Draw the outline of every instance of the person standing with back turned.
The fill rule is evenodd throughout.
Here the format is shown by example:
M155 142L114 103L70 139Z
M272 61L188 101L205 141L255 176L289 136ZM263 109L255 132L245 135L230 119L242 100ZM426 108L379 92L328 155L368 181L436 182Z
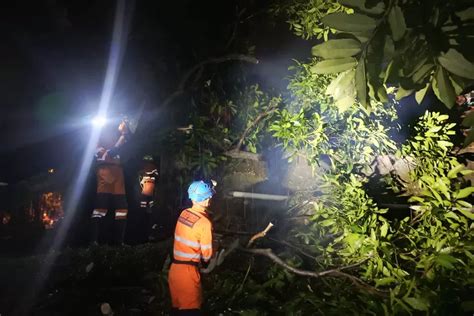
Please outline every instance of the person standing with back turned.
M172 303L172 315L201 315L202 293L200 278L200 267L208 265L213 254L212 237L212 224L206 211L210 205L210 201L215 192L211 185L203 181L195 181L188 187L188 195L192 203L192 207L183 211L180 215L177 222L174 237L173 258L168 277L170 291Z
M119 245L123 245L128 211L124 180L123 168L121 164L119 152L129 138L130 132L127 119L123 119L118 128L121 135L115 145L111 146L111 131L104 132L108 135L103 139L97 149L95 157L96 161L97 193L91 218L92 222L91 243L94 245L98 244L101 222L109 210L115 211L115 243Z

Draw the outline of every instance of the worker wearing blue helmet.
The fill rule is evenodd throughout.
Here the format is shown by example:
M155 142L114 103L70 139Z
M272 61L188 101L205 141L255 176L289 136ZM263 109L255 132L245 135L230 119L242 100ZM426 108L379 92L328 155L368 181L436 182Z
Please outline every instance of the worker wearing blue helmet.
M210 205L210 201L215 193L213 184L202 181L195 181L188 187L188 195L193 204L191 208L182 211L177 221L174 238L173 258L168 278L173 310L173 314L178 315L200 315L200 311L202 302L202 294L200 278L200 267L209 263L213 254L212 224L207 211Z

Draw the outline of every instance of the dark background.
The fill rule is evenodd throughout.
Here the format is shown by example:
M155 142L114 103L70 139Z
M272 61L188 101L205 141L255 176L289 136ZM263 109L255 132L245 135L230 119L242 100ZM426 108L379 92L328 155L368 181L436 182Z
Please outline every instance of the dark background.
M9 185L0 187L0 197L3 210L18 212L21 207L17 202L26 189L30 190L32 183L54 190L60 189L67 195L78 177L78 172L92 128L90 121L97 111L109 58L117 1L66 1L41 0L9 2L0 11L0 33L3 43L0 49L0 181ZM310 57L311 42L299 39L290 32L285 21L267 14L270 1L235 0L229 1L125 1L124 46L122 60L108 114L113 118L125 114L132 116L143 106L142 120L129 148L125 166L126 184L130 210L126 239L130 244L146 241L143 226L144 217L138 210L137 174L143 154L152 153L158 159L165 157L169 148L160 146L160 140L172 128L187 125L191 111L199 110L200 102L193 102L193 91L188 91L166 106L162 106L176 90L180 81L189 69L203 61L233 54L255 56L259 61L258 65L235 62L207 66L201 80L214 78L214 73L223 72L222 96L227 97L240 85L259 84L263 89L277 94L285 92L289 67L295 59L305 60ZM94 171L90 170L70 232L71 244L85 244L87 237L88 224L95 190ZM164 188L158 198L160 205L155 215L168 230L172 230L176 205L164 206L176 200L176 190ZM35 233L31 228L15 225L20 230L12 235L22 238L7 243L7 253L35 250ZM233 81L245 72L245 83ZM163 177L159 185L174 181ZM47 169L55 169L54 175L47 175ZM48 181L56 184L49 187Z
M41 1L16 1L1 10L1 35L3 42L0 52L1 67L0 76L1 113L0 130L1 140L0 181L13 183L42 171L71 164L80 157L90 129L89 120L95 112L101 93L109 54L116 1ZM256 56L261 63L250 70L250 76L274 89L282 89L286 86L285 75L292 58L309 56L309 44L292 36L285 23L275 23L264 18L266 1L159 1L127 1L127 17L128 33L125 52L110 111L117 114L135 111L145 101L147 111L157 110L164 99L173 92L186 69L203 60L232 53L246 53L246 47L256 44ZM238 12L244 8L246 21L241 21L233 34ZM230 46L226 45L232 36L236 36ZM178 102L171 107L186 106ZM164 124L157 118L155 124Z

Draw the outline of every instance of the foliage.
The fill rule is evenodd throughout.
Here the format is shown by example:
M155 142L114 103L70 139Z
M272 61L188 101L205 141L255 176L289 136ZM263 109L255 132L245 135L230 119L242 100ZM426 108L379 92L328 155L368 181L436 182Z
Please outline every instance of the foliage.
M276 119L270 127L270 130L289 154L290 158L299 155L304 157L315 167L319 164L321 156L326 157L333 171L338 171L340 176L344 177L353 172L363 171L370 174L370 167L377 155L383 154L395 149L395 145L386 134L391 130L382 123L391 122L397 117L394 108L391 104L377 106L371 113L362 107L352 106L343 111L331 99L325 92L332 77L314 74L311 70L312 64L299 64L295 67L296 73L289 86L290 91L293 97L287 108L279 111Z
M314 65L313 72L323 74L341 73L335 79L342 91L355 89L359 102L367 107L371 106L369 100L386 101L394 86L397 90L395 98L400 99L415 92L416 102L421 103L430 88L447 107L453 107L456 94L460 93L466 82L474 79L474 65L469 50L474 20L472 3L465 1L438 2L389 0L376 2L361 0L339 0L326 3L319 1L302 4L298 1L287 10L295 19L290 19L290 28L299 36L309 39L313 25L321 25L336 30L335 35L329 39L325 37L324 42L313 47L313 55L324 59ZM344 93L331 93L337 101L351 94ZM305 32L300 30L298 21L313 21L303 23ZM346 8L333 9L341 4ZM348 8L353 9L353 13Z
M291 159L297 156L303 157L315 168L314 178L320 180L317 197L307 193L303 198L310 201L299 213L310 217L308 224L295 226L283 237L295 246L279 253L290 265L311 271L323 271L336 267L355 266L346 272L356 278L352 286L348 286L347 280L333 279L318 283L306 278L299 278L277 268L261 278L271 283L270 290L262 285L249 288L245 295L261 297L266 300L276 299L285 292L284 306L275 307L274 312L282 311L308 313L314 312L396 314L430 310L437 314L462 310L470 306L469 293L473 286L472 234L474 217L469 199L474 190L461 177L468 173L451 153L453 145L450 141L454 125L446 123L448 116L427 112L415 129L417 134L398 150L396 145L387 135L396 116L393 104L370 100L373 110L369 111L351 99L351 105L343 109L325 92L339 88L332 75L318 74L313 71L317 58L307 64L298 63L294 68L296 72L289 85L290 96L285 109L279 110L269 129ZM390 182L393 190L410 196L410 212L393 217L387 209L379 207L366 191L365 184L374 172L373 163L378 156L388 154L409 160L413 167L407 182L394 175ZM287 287L292 287L294 295L288 295ZM323 297L314 296L312 292L324 293Z
M207 99L207 113L192 113L190 128L186 129L184 135L175 132L171 137L170 141L173 147L178 149L176 164L182 175L182 182L187 182L189 176L207 177L211 176L226 158L226 152L233 149L240 150L235 146L242 146L248 151L255 153L261 149L260 144L265 134L268 120L281 101L280 97L271 97L262 91L258 85L252 85L239 90L231 100L222 101L212 91ZM262 113L269 114L259 119Z
M324 38L324 40L328 40L329 33L335 33L335 29L332 29L322 24L321 19L326 15L338 12L345 12L350 14L354 12L353 9L344 7L336 0L327 1L321 0L302 1L291 1L291 3L287 5L282 5L280 4L272 7L271 12L276 15L283 14L289 18L288 22L292 31L298 36L302 37L305 39L310 39L314 37L318 39Z
M377 303L370 294L365 299L354 297L349 304L361 299L357 311L394 314L410 313L414 310L431 310L438 314L459 310L458 304L471 305L467 294L473 286L472 278L474 270L472 229L474 229L472 207L468 200L474 191L474 187L466 186L461 176L468 173L450 152L453 146L448 137L453 134L454 124L446 124L447 116L427 112L416 128L417 135L399 150L399 156L410 157L415 167L410 174L410 182L419 188L411 191L411 212L398 219L387 217L387 209L382 209L366 194L364 186L368 178L357 171L350 162L354 155L347 151L341 153L346 159L319 174L324 180L319 197L313 199L310 207L305 210L305 214L312 214L310 225L298 226L287 237L318 260L306 261L304 268L319 271L363 262L350 273L379 289L387 297ZM340 300L341 293L325 286L324 291L328 293L325 301L335 303ZM305 262L305 257L293 252L297 262ZM407 183L399 182L400 190L406 190ZM299 142L305 147L311 148L312 142ZM446 295L440 288L449 288L450 294ZM352 150L364 154L352 144ZM338 305L342 310L348 307ZM368 161L361 159L361 164ZM349 126L352 120L348 117Z

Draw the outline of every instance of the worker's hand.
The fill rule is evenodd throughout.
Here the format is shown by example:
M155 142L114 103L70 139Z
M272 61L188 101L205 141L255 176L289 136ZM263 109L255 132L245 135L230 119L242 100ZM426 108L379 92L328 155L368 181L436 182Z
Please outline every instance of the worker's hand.
M106 149L104 147L100 147L96 149L96 153L95 155L97 159L103 159L106 152Z
M120 124L119 125L118 129L119 131L122 135L129 134L130 130L129 129L129 125L127 120L122 120Z
M207 274L213 271L214 269L217 265L217 255L215 255L210 259L209 263L206 268L201 268L200 271L202 273Z

